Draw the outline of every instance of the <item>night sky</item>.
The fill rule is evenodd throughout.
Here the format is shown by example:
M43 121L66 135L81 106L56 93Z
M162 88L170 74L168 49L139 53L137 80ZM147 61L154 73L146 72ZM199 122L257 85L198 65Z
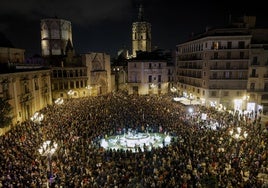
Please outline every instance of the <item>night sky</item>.
M96 52L105 52L113 57L119 49L125 48L131 50L131 34L132 22L137 20L138 6L141 0L44 0L1 0L0 7L0 30L12 43L17 48L21 48L26 50L26 56L30 56L34 54L41 54L40 45L40 19L55 17L71 21L72 25L74 49L77 53ZM256 1L244 1L241 3L234 1L216 1L159 0L143 0L145 15L145 19L152 24L152 45L162 49L175 49L176 45L188 39L191 33L197 33L204 32L207 27L214 27L228 24L229 14L233 17L247 15L257 17L256 24L260 27L268 27L268 12L264 0ZM238 3L238 5L232 5L232 3Z

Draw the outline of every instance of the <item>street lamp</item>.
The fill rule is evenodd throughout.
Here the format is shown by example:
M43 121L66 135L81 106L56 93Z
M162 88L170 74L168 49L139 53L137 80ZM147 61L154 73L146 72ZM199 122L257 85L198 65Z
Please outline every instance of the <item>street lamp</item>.
M55 100L55 104L60 105L61 103L62 105L64 101L63 98L58 98Z
M177 87L176 89L173 85L173 87L170 88L172 89L170 89L174 96L175 94L176 96L177 91Z
M194 98L192 94L192 93L189 94L190 106L192 103L192 101Z
M173 92L173 93L177 91L177 90L174 86L171 88L171 92Z
M151 92L153 95L154 93L154 89L158 86L154 83L150 83L152 84L149 84L149 89L152 90L148 92Z
M49 140L48 140L44 142L38 150L41 156L46 156L48 160L49 172L49 184L50 186L53 182L54 181L53 172L51 160L52 155L54 154L57 148L58 144L56 142L52 142Z
M250 97L249 95L244 95L246 96L243 96L244 105L244 109L247 110L248 110L248 104Z
M41 113L37 112L35 112L33 116L30 118L32 122L33 121L35 123L36 123L40 124L44 117L45 116Z
M86 88L87 89L89 90L89 96L91 96L91 91L92 87L89 85L87 85Z
M74 96L74 91L73 90L69 90L67 93L70 97L71 99L73 94Z
M236 157L239 158L240 156L239 157L240 151L240 141L242 141L246 139L248 135L247 131L241 129L241 127L236 127L232 128L230 131L229 129L229 133L232 139L233 137L234 139L236 142L235 141L236 151Z
M241 127L237 127L232 129L229 131L229 134L234 138L239 141L246 139L248 135L247 131L242 131Z

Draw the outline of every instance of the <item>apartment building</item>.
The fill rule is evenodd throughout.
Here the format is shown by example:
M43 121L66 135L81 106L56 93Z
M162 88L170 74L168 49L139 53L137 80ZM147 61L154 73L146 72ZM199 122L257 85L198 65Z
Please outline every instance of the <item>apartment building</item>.
M244 17L243 22L233 23L227 27L210 29L201 34L194 36L189 40L181 44L177 45L175 72L175 76L179 93L186 98L192 98L200 101L204 105L209 107L211 106L222 109L245 111L256 111L263 110L265 105L263 103L265 87L265 82L267 55L264 45L257 42L254 45L253 42L258 32L254 32L255 18ZM265 39L263 33L268 31L262 30L259 38ZM260 95L260 89L262 93Z
M256 110L260 109L262 110L264 115L268 115L267 113L268 111L268 29L254 29L251 31L252 35L250 54L250 61L248 77L247 90L248 95L249 105L253 106L257 109Z
M128 93L131 94L137 94L141 95L150 94L164 94L168 92L168 71L167 60L159 58L153 59L148 53L148 57L144 57L132 59L128 61Z

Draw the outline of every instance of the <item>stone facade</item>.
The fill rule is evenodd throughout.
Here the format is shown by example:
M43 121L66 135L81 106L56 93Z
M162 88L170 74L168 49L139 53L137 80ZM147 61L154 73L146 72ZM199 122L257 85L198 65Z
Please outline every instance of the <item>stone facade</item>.
M0 97L2 97L8 101L12 107L12 113L10 114L13 118L13 124L20 122L26 121L32 117L34 113L40 110L50 104L52 104L51 95L51 87L50 74L50 70L37 70L33 71L27 71L12 73L4 74L0 74Z
M111 74L111 68L110 55L104 53L90 52L92 53L83 54L82 56L82 60L83 64L85 64L87 68L88 83L88 87L97 95L102 94L100 95L108 93L112 91Z

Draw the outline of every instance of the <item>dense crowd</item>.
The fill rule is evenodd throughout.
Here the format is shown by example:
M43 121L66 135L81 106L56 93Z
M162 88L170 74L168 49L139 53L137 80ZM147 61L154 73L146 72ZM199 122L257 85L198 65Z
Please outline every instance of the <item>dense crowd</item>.
M39 111L44 115L44 119L39 123L30 121L22 122L15 126L8 132L0 137L0 187L46 187L46 186L67 188L71 187L108 188L145 188L149 187L162 188L216 187L223 188L253 188L268 187L265 179L260 176L268 173L267 147L268 135L267 130L262 127L258 115L254 112L246 114L223 112L199 106L194 106L195 110L191 113L187 112L188 107L172 100L169 95L157 96L145 96L127 95L120 93L113 93L103 96L65 100L63 104L59 105L54 104ZM126 128L142 130L145 125L150 127L150 131L158 131L159 127L169 134L175 137L170 144L161 148L153 148L149 151L137 152L111 149L105 150L100 145L100 140L108 136L118 134L118 131ZM40 155L38 150L46 140L57 143L58 147L53 155ZM229 134L230 130L238 127L247 132L247 137L243 139L233 137ZM206 114L206 119L202 118L202 114ZM212 124L217 126L212 128Z

